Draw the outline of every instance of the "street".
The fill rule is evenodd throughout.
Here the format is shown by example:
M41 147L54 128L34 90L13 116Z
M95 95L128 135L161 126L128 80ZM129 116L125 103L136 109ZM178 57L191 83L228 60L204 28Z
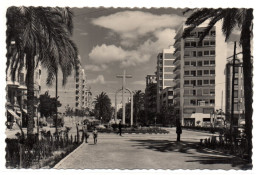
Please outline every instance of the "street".
M232 156L206 149L198 149L197 144L201 138L206 138L212 134L207 133L190 131L183 130L180 144L176 142L175 128L169 128L170 134L125 134L121 137L114 134L103 134L99 133L97 146L93 144L92 134L87 143L83 143L83 145L54 168L61 169L244 169L249 167L240 159Z

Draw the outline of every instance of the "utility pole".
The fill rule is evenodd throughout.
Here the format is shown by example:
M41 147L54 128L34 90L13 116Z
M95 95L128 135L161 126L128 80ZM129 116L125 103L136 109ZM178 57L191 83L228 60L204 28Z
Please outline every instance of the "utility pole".
M123 116L123 124L125 124L125 102L124 98L125 88L126 82L126 78L132 78L132 75L126 75L126 71L124 69L123 74L124 75L119 75L115 76L118 78L122 78L122 102Z
M235 72L235 66L236 50L236 42L234 42L234 53L233 57L232 70L232 94L231 99L232 97L231 101L232 99L231 104L231 113L230 124L230 128L231 140L233 143L233 138L232 134L233 132L233 128L234 112L234 88Z

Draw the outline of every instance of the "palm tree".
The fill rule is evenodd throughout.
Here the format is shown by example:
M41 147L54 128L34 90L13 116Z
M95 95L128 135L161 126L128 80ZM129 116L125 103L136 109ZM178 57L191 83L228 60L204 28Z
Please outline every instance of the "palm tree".
M237 27L241 30L240 41L240 45L242 46L243 62L244 86L245 110L245 122L246 120L245 128L245 132L248 140L248 149L249 161L251 161L252 151L252 94L253 96L252 89L252 72L253 64L252 66L251 45L251 38L253 34L252 27L253 29L253 9L247 9L243 8L239 9L232 8L234 9L211 9L204 8L200 9L194 9L192 10L188 9L183 13L187 13L189 10L194 12L188 17L185 24L190 26L187 29L183 34L184 38L188 36L190 32L205 21L208 20L210 21L207 27L205 28L204 33L200 38L200 42L207 35L210 30L218 21L222 21L222 31L225 36L227 41L235 27Z
M99 120L105 120L103 121L108 122L111 118L112 111L111 108L111 101L107 94L105 92L101 92L101 94L97 95L95 98L94 105L95 103L95 112L96 118L97 116Z
M142 110L143 107L144 109L144 93L140 90L138 90L134 92L133 99L133 107L135 119L136 126L137 125L140 111Z
M72 13L69 8L59 8L27 7L10 7L7 11L7 37L6 41L7 45L7 69L10 68L12 80L14 80L16 73L20 73L24 65L27 70L26 80L27 86L27 104L28 118L27 133L29 137L33 135L33 116L34 82L34 70L40 61L42 67L47 69L48 74L46 82L50 86L56 76L59 66L63 74L63 86L66 82L67 78L72 72L73 68L77 69L78 59L78 54L76 46L70 38L72 34Z

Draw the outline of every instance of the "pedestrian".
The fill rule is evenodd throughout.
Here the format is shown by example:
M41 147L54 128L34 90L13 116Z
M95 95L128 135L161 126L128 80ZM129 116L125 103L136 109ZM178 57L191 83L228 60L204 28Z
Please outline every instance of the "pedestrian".
M176 127L177 141L178 143L180 140L182 132L181 124L178 120Z
M122 136L122 125L120 120L118 127L119 127L119 135Z
M94 144L97 144L98 131L97 131L96 127L94 127L93 134Z
M89 136L87 128L87 123L85 123L82 128L83 136L83 137L85 141L85 143L89 143L88 142L87 140Z

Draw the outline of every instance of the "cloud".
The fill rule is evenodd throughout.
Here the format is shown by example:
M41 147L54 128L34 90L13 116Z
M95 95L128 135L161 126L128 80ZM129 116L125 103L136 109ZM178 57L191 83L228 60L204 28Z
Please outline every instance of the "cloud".
M161 51L163 50L161 49L167 48L174 43L175 30L168 28L164 29L158 30L154 32L154 39L150 38L146 40L143 44L139 45L136 50L126 50L119 46L102 44L101 46L98 45L94 47L91 51L89 55L90 60L97 64L105 64L115 62L119 62L121 66L121 67L125 67L134 66L144 63L148 61L152 58L154 54L156 54ZM101 69L96 66L89 66L88 69L96 70L100 70Z
M98 75L97 78L90 80L88 80L88 83L91 84L105 84L105 80L103 75Z
M145 80L141 80L139 81L135 81L131 84L141 85L145 85L146 84Z
M120 35L121 41L121 45L128 47L132 46L137 42L139 38L155 31L167 28L175 28L180 25L180 24L184 19L185 18L174 14L157 15L146 12L136 11L122 11L124 12L120 12L106 16L100 17L96 19L93 19L92 23L101 27L103 27L111 30Z
M90 60L91 60L96 63L101 64L109 63L114 62L120 62L123 67L132 65L133 66L137 65L138 63L142 63L148 61L149 59L149 55L143 54L139 52L134 50L128 51L114 45L110 45L102 44L101 46L97 46L93 48L89 55Z
M86 65L85 68L86 70L95 72L102 71L106 70L108 67L108 66L103 64L101 65Z

